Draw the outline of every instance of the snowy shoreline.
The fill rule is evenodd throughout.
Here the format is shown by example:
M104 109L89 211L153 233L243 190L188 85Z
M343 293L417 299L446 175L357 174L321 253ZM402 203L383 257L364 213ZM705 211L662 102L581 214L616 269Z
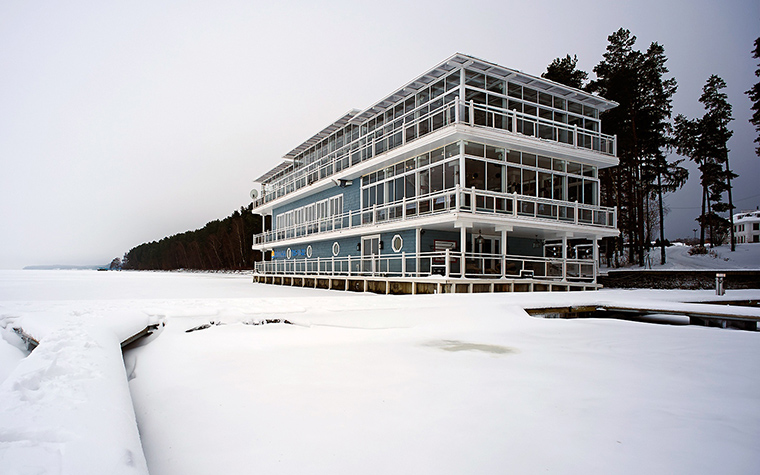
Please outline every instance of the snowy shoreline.
M76 425L78 402L51 414L44 405L74 394L81 401L100 396L116 408L116 396L65 389L66 373L43 372L25 412L17 412L21 363L32 361L10 343L9 320L129 315L167 323L162 332L127 351L117 367L129 387L148 468L152 474L263 473L472 473L535 472L584 473L753 473L760 465L760 408L760 382L753 378L760 355L760 333L699 327L656 325L629 321L542 319L528 316L522 308L565 303L715 300L714 291L612 290L584 293L390 296L252 284L246 275L134 272L0 271L0 369L0 408L15 417L0 421L0 466L33 469L41 473L73 473L70 444L106 445L122 456L122 473L140 473L121 430L106 437ZM107 369L74 370L74 360L57 355L60 367L89 381ZM53 432L18 431L20 425L75 428L69 438L52 437ZM726 299L760 299L760 291L728 291ZM59 342L82 350L87 346L72 334ZM294 324L249 325L265 319L284 319ZM211 321L222 323L186 334L186 330ZM104 418L125 416L113 409Z

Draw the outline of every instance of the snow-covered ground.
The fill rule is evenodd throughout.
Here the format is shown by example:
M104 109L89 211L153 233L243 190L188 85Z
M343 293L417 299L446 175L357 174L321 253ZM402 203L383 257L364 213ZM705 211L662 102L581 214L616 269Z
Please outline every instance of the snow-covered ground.
M668 269L679 270L686 269L719 270L744 269L760 270L760 243L736 244L735 251L731 251L729 245L717 246L713 248L707 248L709 254L695 255L689 255L690 246L678 244L666 248L666 265L660 265L660 248L649 250L649 258L652 269Z
M71 442L109 447L123 455L121 471L130 474L127 453L118 429L109 439L72 424L71 417L96 417L75 413L76 407L95 397L106 398L105 406L119 407L112 394L91 394L84 385L76 395L66 383L65 371L99 377L106 369L79 368L60 353L58 371L39 372L26 403L28 431L21 432L18 399L27 361L34 357L53 359L62 338L49 339L27 358L10 324L39 321L42 316L59 316L73 336L76 322L108 323L110 314L165 322L162 331L125 354L125 370L150 474L271 473L759 473L760 464L760 380L755 376L760 358L760 333L701 327L660 325L614 320L560 320L529 317L522 307L624 301L697 301L715 298L711 291L604 290L590 293L386 296L252 284L246 275L64 271L0 271L0 435L0 473L73 473L66 464ZM52 400L70 401L71 412L32 411ZM727 298L760 298L760 291L727 291ZM84 359L88 352L79 346L72 354ZM75 427L64 438L57 426ZM277 318L291 323L253 324ZM216 324L202 330L186 331L212 321Z

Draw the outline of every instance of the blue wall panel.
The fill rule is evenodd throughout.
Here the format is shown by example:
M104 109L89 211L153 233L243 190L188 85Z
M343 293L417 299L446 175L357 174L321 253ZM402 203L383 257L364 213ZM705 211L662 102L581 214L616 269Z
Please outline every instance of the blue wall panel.
M273 209L273 223L276 223L276 216L297 208L343 194L343 211L356 210L360 208L360 180L356 179L352 185L344 188L334 186L326 190L316 193L279 207Z

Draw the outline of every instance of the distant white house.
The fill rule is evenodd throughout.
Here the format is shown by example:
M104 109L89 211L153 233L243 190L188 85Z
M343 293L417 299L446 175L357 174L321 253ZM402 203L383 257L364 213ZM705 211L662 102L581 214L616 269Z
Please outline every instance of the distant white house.
M734 215L734 231L736 242L737 244L750 243L760 243L760 210L756 210L754 211L744 211Z

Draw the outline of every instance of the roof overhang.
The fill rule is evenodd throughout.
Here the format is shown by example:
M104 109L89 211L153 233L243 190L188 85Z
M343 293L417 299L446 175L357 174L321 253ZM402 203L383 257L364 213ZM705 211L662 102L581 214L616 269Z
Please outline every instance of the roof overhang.
M360 111L356 109L352 109L344 114L339 118L319 132L286 154L283 158L290 159L294 159L298 154L311 147L341 128L354 119L355 117Z
M288 168L293 166L293 159L289 159L285 160L278 165L273 168L257 179L253 182L261 183L265 183L274 176L275 176L282 171Z
M415 79L406 84L380 101L362 111L355 109L350 110L319 132L286 154L283 158L289 160L277 166L255 181L261 183L271 178L288 166L293 165L293 161L297 155L311 147L349 123L358 125L394 104L415 94L449 72L460 67L464 67L507 80L544 92L596 108L601 112L611 109L619 105L615 102L593 94L543 78L534 76L464 54L456 53Z

